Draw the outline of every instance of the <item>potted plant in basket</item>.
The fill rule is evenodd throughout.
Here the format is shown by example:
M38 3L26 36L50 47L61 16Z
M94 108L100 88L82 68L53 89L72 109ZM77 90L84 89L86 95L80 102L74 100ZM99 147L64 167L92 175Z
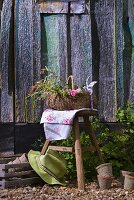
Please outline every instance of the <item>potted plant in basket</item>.
M92 82L89 86L86 82L86 86L82 87L75 86L74 84L74 80L72 75L69 76L65 84L64 82L59 80L62 80L53 72L49 72L47 68L46 68L42 71L47 71L48 73L49 74L42 79L35 83L32 87L30 92L27 98L31 97L35 100L41 99L39 100L45 100L46 103L49 108L59 110L68 110L84 108L93 108L93 102L94 104L94 108L96 108L96 101L95 96L92 96L92 88L96 81Z

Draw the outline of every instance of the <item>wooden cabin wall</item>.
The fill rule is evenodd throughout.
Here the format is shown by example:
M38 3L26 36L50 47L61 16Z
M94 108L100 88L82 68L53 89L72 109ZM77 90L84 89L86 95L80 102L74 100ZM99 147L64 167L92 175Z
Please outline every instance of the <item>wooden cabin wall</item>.
M33 0L15 0L15 8L14 21L15 25L14 34L15 34L14 41L15 45L14 66L12 60L10 64L12 52L11 48L12 44L11 39L12 29L11 25L13 19L11 10L13 0L4 0L1 16L1 45L0 86L1 90L0 107L0 122L39 122L43 110L43 106L39 101L36 106L30 101L26 103L25 99L30 89L31 85L40 79L40 70L45 64L49 68L54 68L65 80L69 74L73 74L76 81L79 85L84 83L87 77L90 76L90 81L94 80L99 81L95 89L98 97L98 105L99 115L102 121L112 122L116 121L116 112L118 107L124 105L129 100L134 102L134 14L133 0L96 0L71 2L71 10L69 14L68 9L68 2L60 3L55 6L51 2L51 9L53 9L53 13L49 13L45 12L44 4L42 7ZM14 82L12 79L14 76Z

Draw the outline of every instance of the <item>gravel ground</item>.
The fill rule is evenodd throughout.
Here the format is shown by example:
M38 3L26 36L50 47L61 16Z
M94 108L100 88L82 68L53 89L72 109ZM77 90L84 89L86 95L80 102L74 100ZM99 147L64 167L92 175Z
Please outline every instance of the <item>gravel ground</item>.
M74 184L70 184L66 187L56 186L50 186L46 184L42 186L30 186L13 189L0 189L0 200L49 200L72 200L76 199L81 200L134 200L134 190L130 191L125 190L121 188L119 183L115 180L114 180L112 184L112 185L111 189L107 190L100 190L96 182L91 182L86 184L85 191L80 191L78 190L76 185Z

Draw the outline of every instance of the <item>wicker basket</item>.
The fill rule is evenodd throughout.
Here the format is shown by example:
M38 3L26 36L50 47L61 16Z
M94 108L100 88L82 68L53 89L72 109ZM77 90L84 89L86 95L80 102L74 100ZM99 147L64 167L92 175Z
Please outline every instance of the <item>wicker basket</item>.
M47 99L47 103L46 101L48 107L52 109L59 110L71 110L85 108L96 108L97 107L97 103L95 95L93 95L93 107L92 107L91 102L91 96L89 92L87 91L83 91L83 92L78 94L75 96L68 95L63 97L63 96L60 95L55 93L48 95ZM71 79L72 85L72 89L74 89L74 84L73 77L71 76L69 76L68 81L70 77Z
M64 97L56 94L52 94L48 96L47 101L47 106L52 109L59 110L71 110L85 108L91 108L91 100L89 92L85 92L83 93L78 94L74 97L69 95ZM96 108L96 101L94 101L94 108Z

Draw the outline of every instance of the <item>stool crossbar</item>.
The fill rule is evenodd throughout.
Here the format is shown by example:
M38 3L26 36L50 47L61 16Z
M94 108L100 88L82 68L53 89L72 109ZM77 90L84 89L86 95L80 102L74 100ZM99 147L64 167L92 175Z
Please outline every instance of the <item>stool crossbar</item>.
M102 163L104 162L103 157L100 151L98 143L95 135L92 129L90 119L89 121L89 117L98 115L97 114L97 110L85 110L77 112L73 121L74 142L74 147L53 146L50 145L50 141L48 140L46 140L43 147L41 151L41 154L45 154L45 153L48 148L53 150L67 152L75 152L76 165L77 177L78 189L80 190L84 190L85 184L83 161L82 156L82 152L85 150L81 148L80 137L80 133L79 122L78 118L81 117L83 117L84 121L86 134L88 134L89 135L91 140L92 146L88 147L87 150L90 151L96 151L101 162Z

